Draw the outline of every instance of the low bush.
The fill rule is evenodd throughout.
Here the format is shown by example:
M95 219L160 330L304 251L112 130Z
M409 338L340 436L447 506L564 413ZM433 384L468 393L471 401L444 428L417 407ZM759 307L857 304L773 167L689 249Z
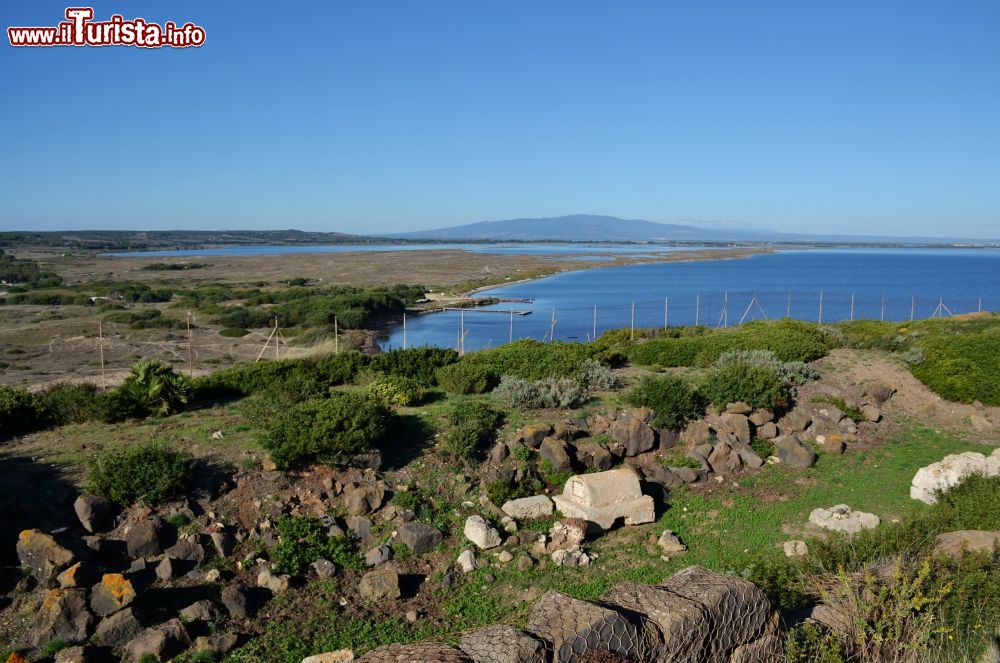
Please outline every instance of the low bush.
M247 335L249 333L247 329L240 327L225 327L219 331L219 335L225 337L236 338L240 338Z
M101 417L101 411L97 386L90 383L59 383L47 387L39 396L47 421L51 425L59 426L72 423L79 423Z
M808 364L798 361L781 361L771 350L731 350L722 354L716 362L716 366L723 366L730 363L745 363L772 369L788 386L800 386L808 382L820 378L819 371Z
M177 411L187 403L191 388L189 380L184 376L175 372L171 366L157 360L145 360L134 364L125 382L116 389L116 397L111 400L117 405L110 413L114 417L122 416L125 418L167 415Z
M472 457L476 451L492 442L495 438L496 430L502 423L504 414L485 401L464 401L459 403L449 412L446 422L448 427L443 434L441 440L442 449L447 453L457 458L467 459Z
M325 384L319 381L313 374L302 371L290 373L285 379L277 381L240 402L239 410L249 424L259 428L265 428L279 415L308 400L324 398L330 394Z
M355 455L377 446L384 440L389 428L392 413L384 406L363 395L342 392L332 394L329 398L308 400L281 412L270 421L261 438L261 442L277 466L283 469L315 459L335 465L342 464Z
M581 365L581 380L584 386L590 390L594 390L607 391L621 387L622 383L620 379L609 366L603 364L595 359L585 359Z
M190 454L175 450L159 441L131 445L121 449L105 450L94 455L89 462L86 483L88 492L102 496L122 506L127 506L137 502L153 506L171 498L183 495L189 487L193 472L193 458Z
M407 377L396 375L384 375L367 384L366 390L369 396L376 401L384 405L413 406L421 403L427 398L427 390L417 378Z
M395 376L411 378L428 387L436 385L436 371L442 367L455 363L458 359L458 354L455 350L429 347L420 347L403 350L395 350L379 354L373 357L369 364L371 370L385 374Z
M0 439L36 430L44 426L46 422L46 418L42 402L38 396L22 388L0 387Z
M576 380L568 378L549 378L533 381L511 376L503 376L499 384L492 392L494 397L515 407L526 409L553 408L575 408L582 404L588 396L586 389Z
M437 383L451 394L481 394L489 391L496 386L498 376L487 366L462 361L437 369L436 374Z
M791 397L788 385L770 368L742 362L733 362L712 369L708 374L701 388L701 392L708 401L718 407L723 409L729 403L742 402L754 409L763 408L779 411L790 406Z
M922 351L923 360L910 366L912 374L939 395L948 400L969 403L976 400L988 405L1000 405L1000 325L981 330L964 329L957 333L944 333L944 330L936 329L937 335L925 335L916 342L916 347Z
M270 550L269 555L278 571L293 575L299 575L312 563L319 559L325 559L343 568L358 569L362 568L362 561L354 548L352 540L346 536L331 537L327 535L326 529L319 520L315 518L292 516L284 516L277 521L278 543Z
M678 376L669 374L661 376L646 376L634 387L625 394L623 400L632 407L647 407L653 410L655 414L652 424L656 427L677 430L683 428L689 420L697 418L704 412L704 404L699 396L686 380Z
M485 367L495 375L516 377L527 380L539 380L547 378L570 377L580 378L584 360L596 358L604 351L597 344L555 342L547 343L527 339L511 342L495 348L478 351L463 358L461 362Z

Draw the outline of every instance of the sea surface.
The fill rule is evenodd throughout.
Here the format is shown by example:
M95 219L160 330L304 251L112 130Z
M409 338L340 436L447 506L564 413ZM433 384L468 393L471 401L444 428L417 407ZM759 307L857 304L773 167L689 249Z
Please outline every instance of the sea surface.
M405 344L456 347L461 330L465 330L465 350L494 347L515 338L586 340L609 329L628 328L633 322L636 327L701 324L711 326L732 326L742 321L788 316L804 320L830 322L850 319L854 318L904 320L987 310L1000 311L1000 249L827 249L821 250L790 250L740 259L646 264L567 272L533 281L491 289L478 296L532 299L532 303L504 303L462 313L449 311L408 317ZM381 343L383 349L401 348L404 342L402 326L396 326Z

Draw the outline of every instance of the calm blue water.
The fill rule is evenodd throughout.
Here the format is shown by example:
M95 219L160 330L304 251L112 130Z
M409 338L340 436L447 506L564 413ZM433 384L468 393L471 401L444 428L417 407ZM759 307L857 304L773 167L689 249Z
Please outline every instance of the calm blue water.
M597 333L629 326L633 301L636 327L663 326L666 297L670 325L702 324L736 324L741 319L792 317L816 322L820 314L820 291L823 295L822 320L828 322L849 319L854 292L854 318L879 319L883 314L886 320L908 320L912 309L915 318L931 317L941 301L954 314L977 311L981 297L983 310L1000 310L1000 250L895 249L872 249L788 251L734 260L650 264L569 272L535 281L493 289L482 295L535 299L533 304L501 304L488 308L532 310L531 316L513 316L513 338L547 339L554 308L556 340L585 340L594 333L594 306L597 310ZM408 318L407 344L455 347L460 327L459 312L444 312ZM509 341L510 317L504 314L465 312L466 350L490 347ZM382 348L402 348L402 329L395 327ZM750 306L755 293L759 304Z
M207 256L240 256L342 253L351 252L406 251L457 249L487 254L535 254L572 255L592 253L635 254L640 255L707 248L698 246L680 246L645 244L551 244L540 243L536 244L381 244L359 245L253 246L236 246L200 249L122 252L107 253L102 255L117 257L184 257Z

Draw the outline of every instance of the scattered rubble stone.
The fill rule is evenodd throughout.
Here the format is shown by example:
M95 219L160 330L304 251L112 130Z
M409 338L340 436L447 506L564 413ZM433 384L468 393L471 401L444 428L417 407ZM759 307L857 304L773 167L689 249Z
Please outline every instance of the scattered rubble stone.
M506 501L501 508L504 513L517 520L525 520L543 518L550 516L554 510L554 504L548 496L542 495L538 495Z
M368 572L362 577L358 587L359 595L364 601L379 602L398 599L401 595L401 591L398 573L392 569L384 568Z
M850 534L856 533L864 529L872 529L878 526L880 522L879 517L873 514L854 510L846 504L840 504L829 509L819 508L815 509L810 513L809 521L815 525L828 530L844 532Z
M488 549L496 547L501 544L501 538L498 530L488 523L485 519L478 515L473 515L466 519L463 531L465 537L480 549Z
M16 546L16 551L21 565L28 568L35 579L44 586L48 586L57 576L62 569L73 563L75 557L69 550L58 544L52 536L36 529L31 529L20 532Z
M89 532L93 533L103 531L109 522L113 509L112 504L105 498L93 495L80 495L74 503L74 510L82 526Z
M443 538L440 531L430 525L422 523L411 522L404 524L398 528L399 539L407 546L411 553L419 555L428 552L440 544Z

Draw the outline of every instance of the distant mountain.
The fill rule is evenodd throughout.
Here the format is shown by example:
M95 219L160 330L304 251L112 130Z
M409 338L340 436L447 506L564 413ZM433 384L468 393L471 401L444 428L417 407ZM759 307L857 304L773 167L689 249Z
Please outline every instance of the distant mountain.
M527 218L481 222L440 229L396 234L392 237L407 239L532 241L539 240L608 241L698 240L710 238L719 233L688 225L666 224L634 219L623 219L611 216L579 214L548 218Z
M790 233L726 222L707 222L708 228L682 224L667 224L635 219L623 219L611 216L577 214L564 216L543 218L526 218L481 222L431 230L392 234L385 237L407 240L447 240L538 241L552 240L594 242L606 241L649 242L656 241L753 242L841 244L927 244L996 245L997 239L960 240L944 237L833 235L800 232Z

